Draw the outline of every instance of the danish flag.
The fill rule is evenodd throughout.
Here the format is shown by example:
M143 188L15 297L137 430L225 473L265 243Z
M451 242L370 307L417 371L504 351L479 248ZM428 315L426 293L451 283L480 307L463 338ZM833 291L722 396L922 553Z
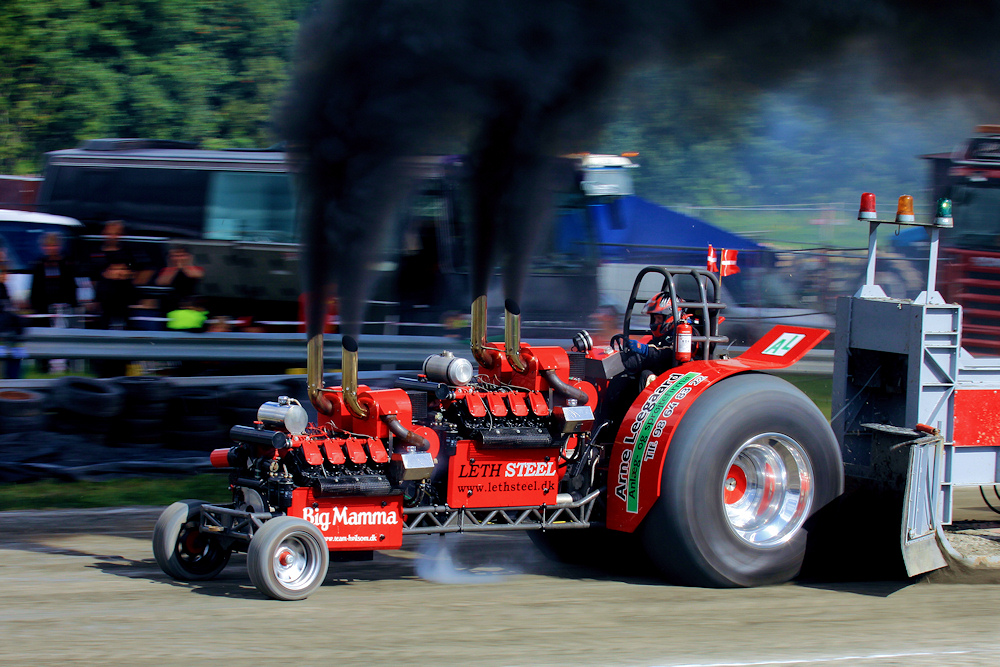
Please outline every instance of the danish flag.
M721 257L721 270L716 251L712 245L708 245L707 270L714 272L720 271L720 278L739 273L740 269L736 264L738 250L723 249L720 251Z
M736 262L738 251L729 249L723 249L721 253L721 264L720 277L724 277L741 272Z

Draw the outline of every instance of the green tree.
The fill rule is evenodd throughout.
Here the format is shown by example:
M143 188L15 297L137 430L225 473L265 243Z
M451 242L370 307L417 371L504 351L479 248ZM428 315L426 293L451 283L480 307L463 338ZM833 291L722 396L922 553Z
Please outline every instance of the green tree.
M738 158L739 149L752 135L756 93L745 86L720 87L711 72L712 62L695 65L680 66L663 64L645 67L632 73L619 87L616 94L617 104L596 149L607 153L638 152L641 167L636 174L637 189L643 196L665 204L723 204L743 201L748 179Z
M288 66L299 15L310 0L7 0L0 4L0 173L30 173L39 169L44 151L73 146L85 139L107 136L139 136L197 141L208 147L262 146L274 141L269 129L270 110L287 78Z

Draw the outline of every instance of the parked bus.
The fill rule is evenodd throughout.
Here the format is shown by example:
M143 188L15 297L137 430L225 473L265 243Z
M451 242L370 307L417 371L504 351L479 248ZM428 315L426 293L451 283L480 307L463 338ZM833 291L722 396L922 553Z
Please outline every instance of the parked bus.
M262 150L204 150L185 142L139 139L102 139L84 142L80 147L48 153L38 207L49 213L71 216L83 222L88 238L95 239L106 220L125 220L128 242L145 244L153 257L162 257L167 243L185 242L206 274L200 286L213 312L290 322L298 321L300 289L295 183L281 147ZM408 204L377 255L375 267L379 276L368 319L423 320L433 324L450 311L467 312L470 303L465 245L462 159L455 157L426 157L410 161L419 182ZM573 246L569 251L559 243L568 236L557 224L536 255L525 291L523 309L528 316L573 327L597 307L597 257L592 229L572 229ZM580 155L561 160L573 173L559 199L563 211L633 193L629 169L635 166L628 157ZM396 279L415 268L424 280ZM563 218L565 224L576 224L576 219ZM400 314L399 303L411 308ZM434 265L438 271L419 270Z

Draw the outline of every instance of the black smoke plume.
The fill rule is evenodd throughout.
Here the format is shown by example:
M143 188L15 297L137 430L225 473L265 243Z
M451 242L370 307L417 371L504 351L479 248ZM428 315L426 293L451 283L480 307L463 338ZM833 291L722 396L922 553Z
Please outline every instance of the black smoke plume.
M366 262L408 189L409 172L401 165L407 156L463 149L471 172L473 297L483 293L501 255L507 296L518 300L532 243L551 214L551 155L585 149L602 126L601 101L610 96L625 70L653 57L676 63L704 62L719 84L752 95L777 84L784 77L823 62L852 38L872 39L878 46L886 67L896 68L912 86L929 92L974 88L995 93L998 83L1000 4L997 0L738 0L327 0L303 20L293 81L279 112L278 124L301 170L307 203L304 219L306 290L317 296L335 282L340 293L345 333L358 333L367 286ZM321 300L313 297L308 315L311 335L319 331Z

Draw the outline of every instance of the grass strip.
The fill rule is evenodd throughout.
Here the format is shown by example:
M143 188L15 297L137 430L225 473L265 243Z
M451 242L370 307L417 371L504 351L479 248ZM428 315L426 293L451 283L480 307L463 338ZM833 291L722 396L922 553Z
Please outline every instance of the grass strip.
M72 508L117 507L137 505L164 506L181 499L193 498L214 502L229 502L228 480L225 474L201 474L175 478L126 478L103 481L86 481L68 482L52 480L0 485L0 510L57 509Z

